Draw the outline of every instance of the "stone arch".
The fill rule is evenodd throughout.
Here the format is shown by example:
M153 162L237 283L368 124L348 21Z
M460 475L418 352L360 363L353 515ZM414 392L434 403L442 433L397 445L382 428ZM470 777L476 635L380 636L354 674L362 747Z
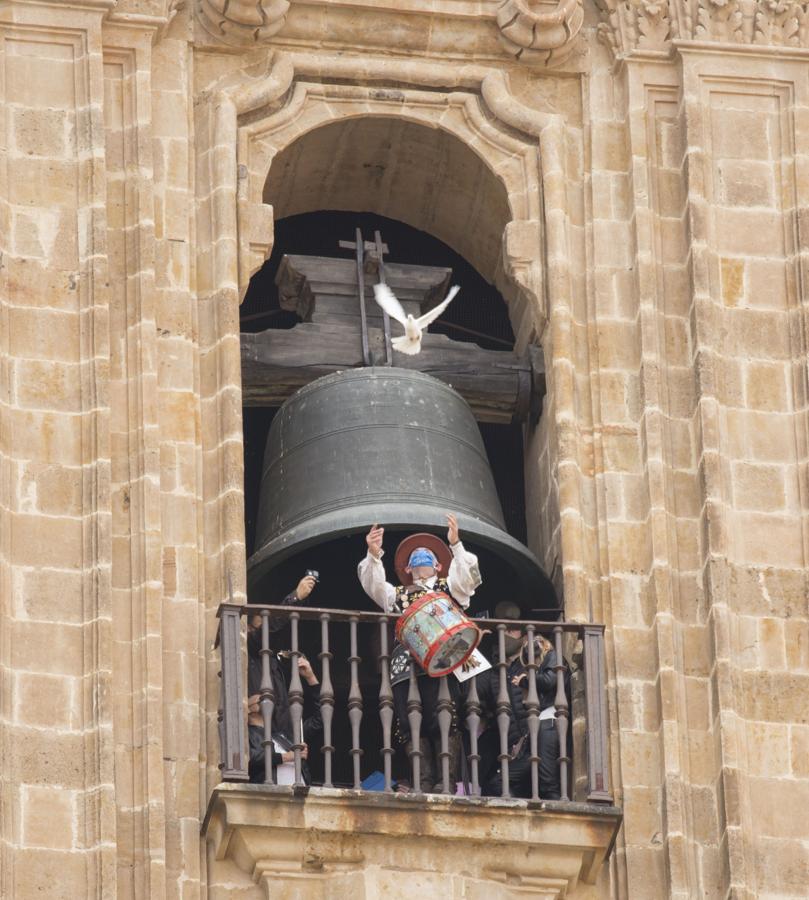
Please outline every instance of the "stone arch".
M275 218L326 209L376 213L393 218L426 232L446 243L473 265L490 282L496 281L504 229L514 213L503 181L474 150L447 131L396 117L362 116L333 121L310 130L280 151L272 160L263 193L264 202L273 207Z
M456 199L473 198L479 205L474 214L480 219L484 204L494 198L498 218L481 235L462 235L464 217L470 213L461 202L429 223L430 212L392 211L390 205L364 208L393 216L435 235L458 251L496 285L509 304L516 331L525 315L533 319L533 330L542 331L545 309L542 285L542 214L543 202L537 125L533 134L496 119L486 107L481 91L482 74L476 91L465 88L434 92L415 88L396 89L292 79L282 106L246 111L239 116L239 286L242 297L252 274L260 268L272 244L272 213L266 188L272 183L271 167L279 160L283 166L297 151L324 135L336 137L386 121L417 146L419 136L430 135L431 141L421 142L420 156L423 160L426 142L466 170L469 184L478 178L489 192L479 197L469 188ZM451 201L452 194L444 190L442 196ZM328 208L322 199L315 208ZM249 105L241 94L241 106ZM454 216L459 224L451 225Z
M333 122L366 117L393 118L450 134L480 158L506 192L509 208L495 267L495 284L508 303L519 351L535 339L542 341L551 391L542 419L565 430L559 443L548 428L537 439L547 443L546 466L557 470L567 556L566 603L572 611L586 609L583 538L585 528L578 499L584 489L581 444L569 427L575 419L576 385L569 347L573 330L570 222L567 181L568 135L561 116L528 108L514 98L505 72L486 66L394 59L354 58L283 51L272 53L267 67L232 72L198 98L195 105L197 217L197 250L195 265L200 352L200 424L205 538L204 601L211 616L224 595L238 603L246 601L239 306L252 274L262 266L273 243L273 208L265 202L265 187L272 160L304 134ZM208 759L215 759L218 730L215 710L208 708ZM209 697L218 696L218 663L212 654L206 671ZM218 769L209 767L209 784L218 781Z
M451 135L477 156L503 188L509 204L493 281L508 303L519 351L535 340L545 341L546 366L564 403L553 414L564 415L574 394L573 374L564 354L554 359L549 348L563 348L571 327L571 280L566 172L566 127L560 116L525 107L512 96L505 73L485 66L312 55L284 50L271 55L268 66L232 72L198 99L196 110L199 253L195 257L200 316L202 416L206 534L222 553L208 560L208 601L213 608L232 581L234 600L243 601L245 565L240 357L238 306L253 273L262 266L273 243L273 209L265 201L266 178L274 159L301 136L331 123L364 118L391 118ZM577 479L578 461L571 458L570 479Z

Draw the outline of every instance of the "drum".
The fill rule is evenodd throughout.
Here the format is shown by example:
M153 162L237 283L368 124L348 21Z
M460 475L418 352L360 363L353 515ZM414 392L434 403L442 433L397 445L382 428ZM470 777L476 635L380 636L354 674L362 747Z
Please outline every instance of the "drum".
M415 600L396 623L396 637L410 652L430 677L438 677L448 674L463 664L476 648L481 638L480 630L447 594L439 591L432 591Z

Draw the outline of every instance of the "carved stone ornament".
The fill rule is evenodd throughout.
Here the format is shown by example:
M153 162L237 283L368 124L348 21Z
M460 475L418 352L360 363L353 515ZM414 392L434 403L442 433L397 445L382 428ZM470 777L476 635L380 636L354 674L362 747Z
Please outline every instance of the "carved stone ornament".
M713 41L723 43L809 48L809 0L596 0L602 20L598 28L599 36L617 59L637 50L666 51L673 40Z
M289 0L197 0L197 9L199 21L209 33L225 42L242 46L256 43L274 36L284 25L290 5Z
M573 48L575 39L581 29L583 21L583 11L582 0L502 0L497 11L497 23L499 27L501 43L511 55L524 60L552 65L565 59Z

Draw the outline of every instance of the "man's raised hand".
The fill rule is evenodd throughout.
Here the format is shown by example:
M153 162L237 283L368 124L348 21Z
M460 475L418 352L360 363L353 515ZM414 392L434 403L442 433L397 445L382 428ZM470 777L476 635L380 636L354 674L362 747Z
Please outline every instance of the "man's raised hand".
M369 553L374 557L379 559L382 552L382 544L384 533L384 528L380 527L375 523L366 536L366 541Z
M458 526L456 516L453 514L447 514L448 532L448 541L451 546L459 542L460 539Z

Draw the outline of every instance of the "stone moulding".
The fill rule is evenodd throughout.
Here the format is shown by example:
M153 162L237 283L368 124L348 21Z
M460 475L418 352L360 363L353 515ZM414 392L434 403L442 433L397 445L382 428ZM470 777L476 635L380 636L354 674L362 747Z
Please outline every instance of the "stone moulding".
M250 45L270 38L279 32L284 25L290 6L289 0L197 0L196 8L199 21L210 34L228 43L240 46Z
M452 879L465 895L483 896L484 889L492 900L517 896L562 900L571 896L587 896L611 850L622 819L621 810L608 805L535 803L500 798L465 798L464 801L435 796L357 795L357 791L319 788L301 794L286 787L222 784L213 790L201 832L216 859L229 859L272 897L294 887L296 896L327 897L365 896L372 891L376 894L382 883L389 885L383 893L398 898L413 894L412 883L391 891L390 882L380 882L378 872L391 864L391 860L406 858L414 881L435 889L441 879L450 879L441 872L458 872Z
M149 14L125 11L121 11L117 8L111 9L105 20L105 25L124 29L142 29L153 33L155 42L164 37L178 13L186 8L187 0L166 0L163 5L162 11L157 14Z
M673 41L697 41L750 46L775 46L809 49L809 0L638 0L596 0L602 20L598 27L599 38L617 59L636 51L669 51Z
M501 267L495 278L499 288L510 301L519 294L535 308L540 330L547 324L547 303L543 262L535 257L543 229L538 201L548 168L560 164L555 145L565 143L557 117L529 109L514 100L505 73L479 65L458 67L383 60L372 71L366 63L343 57L319 57L304 53L275 52L265 72L247 82L242 78L214 89L220 141L240 150L234 166L241 174L233 189L237 196L237 282L242 296L253 273L262 265L268 251L267 235L271 233L271 210L262 202L263 177L249 177L250 146L268 130L277 133L273 140L283 144L300 128L296 122L306 120L308 129L334 115L334 109L363 103L366 114L388 115L400 106L372 85L390 80L415 85L407 90L414 103L410 116L432 126L439 120L448 128L446 116L452 108L462 112L464 124L458 137L472 145L489 148L498 164L514 171L510 190L515 203L524 205L504 234ZM363 82L354 86L324 85L317 82L326 74L331 78ZM565 203L563 198L550 198L556 181L552 176L550 185L544 187L545 203ZM240 128L236 121L249 114L251 118L264 108L268 114ZM448 91L425 92L414 86L448 87ZM507 133L510 128L521 132L524 138L516 140ZM481 101L493 117L491 122L481 112ZM556 256L548 262L548 273L557 266ZM533 233L533 243L525 238Z
M375 31L374 15L383 34L390 29L391 15L398 16L404 32L425 27L430 30L440 22L449 29L476 28L479 36L485 32L488 36L484 44L498 57L497 44L513 58L534 66L557 66L571 55L584 21L583 0L498 0L489 4L458 4L453 0L435 0L431 4L399 3L394 0L303 0L292 7L292 0L194 0L197 19L207 33L225 43L242 47L266 43L283 29L289 18L289 26L284 36L294 41L318 39L312 11L339 17L340 13L350 16L361 15L366 22L362 31ZM496 23L496 32L491 31L492 17Z
M510 89L508 76L500 68L476 64L443 63L386 56L274 51L257 72L251 65L224 76L196 97L195 110L198 124L196 152L208 161L197 182L200 224L211 231L198 248L199 302L211 310L210 372L202 407L207 419L202 422L206 520L225 550L212 559L205 576L209 585L226 584L228 572L244 572L243 473L241 462L241 362L238 309L240 295L272 246L271 208L262 201L268 165L251 157L256 139L280 152L303 133L336 116L382 115L417 120L432 127L455 128L458 137L481 154L497 154L496 173L506 182L513 216L503 235L502 261L496 282L507 298L529 308L537 343L547 339L555 354L551 364L556 392L554 414L563 432L559 448L560 493L578 498L580 450L573 423L574 374L565 349L573 333L571 299L574 294L567 170L569 157L567 125L560 114L540 111L520 103ZM244 584L235 584L234 599L244 601ZM213 719L208 734L212 747L218 739ZM565 511L572 521L579 519L578 507Z
M569 56L583 23L583 11L582 0L502 0L497 12L497 22L500 34L500 42L510 55L522 60L553 65L561 62Z
M241 452L241 364L238 307L250 277L273 247L272 208L264 203L263 191L271 154L280 152L302 134L332 120L362 115L396 117L449 131L484 157L508 189L512 218L503 232L501 258L493 277L504 298L530 310L525 316L540 342L551 324L550 309L555 308L555 322L564 317L572 286L566 170L566 126L560 115L547 113L522 105L511 92L507 75L497 68L384 58L275 51L260 68L231 72L197 97L198 134L207 141L196 152L205 154L210 164L200 182L200 221L211 224L210 237L198 251L203 278L200 289L201 303L210 304L217 317L215 356L218 379L211 388L212 403L202 406L216 424L215 435L239 436L231 443ZM245 572L243 529L243 469L224 455L231 445L227 440L206 448L206 463L215 469L218 493L205 500L228 552L218 555L210 583L227 584L227 572ZM568 368L557 373L557 383L567 385ZM234 588L235 600L244 601L243 584ZM383 88L392 83L405 86L394 91Z

